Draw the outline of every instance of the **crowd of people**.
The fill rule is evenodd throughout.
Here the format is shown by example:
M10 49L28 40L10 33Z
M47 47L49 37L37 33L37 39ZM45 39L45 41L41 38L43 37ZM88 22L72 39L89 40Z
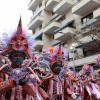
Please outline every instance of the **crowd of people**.
M42 56L38 56L30 51L29 46L28 39L23 30L22 31L21 19L20 19L17 30L14 34L9 40L6 47L2 47L5 48L0 53L0 58L5 60L7 62L4 64L0 64L0 100L100 100L100 69L98 69L96 73L94 73L93 68L93 67L88 64L84 64L84 65L81 70L77 73L69 68L68 63L66 66L65 63L67 60L68 54L66 50L61 46L61 42L59 46L49 46L42 52ZM96 60L93 62L98 66L100 66L100 54L98 54Z

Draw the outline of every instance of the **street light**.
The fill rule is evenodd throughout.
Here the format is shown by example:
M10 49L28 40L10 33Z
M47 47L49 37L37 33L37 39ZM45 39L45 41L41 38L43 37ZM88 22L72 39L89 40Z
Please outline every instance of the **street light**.
M75 58L74 60L75 54L74 55L75 48L75 44L72 44L71 48L72 54L73 64L73 68L75 72Z
M74 56L75 58L74 52L76 49L75 50L74 38L74 34L71 34L72 41L72 45L70 49L72 50L72 54L73 64L73 68L75 72L75 61ZM67 34L62 32L62 31L57 32L63 34Z

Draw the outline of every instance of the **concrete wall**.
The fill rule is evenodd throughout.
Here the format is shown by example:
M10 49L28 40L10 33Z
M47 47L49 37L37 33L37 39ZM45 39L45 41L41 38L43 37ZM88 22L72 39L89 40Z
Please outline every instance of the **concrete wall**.
M55 16L53 15L52 17L52 11L47 11L43 8L45 8L44 1L45 0L43 0L43 4L41 8L38 7L40 6L37 6L36 8L36 12L37 12L41 9L42 11L43 19L43 23L42 27L43 31L42 39L43 43L43 49L45 49L48 45L52 45L58 42L60 41L58 40L54 40L53 36L54 38L54 36L47 33L44 33L44 31L46 27L45 27L48 22L50 22L50 20ZM94 19L94 18L87 22L83 24L81 21L81 19L90 13L93 12L94 9L93 9L81 16L77 15L72 13L72 8L71 8L66 12L64 14L66 17L66 19L61 22L61 24L62 26L71 21L74 19L74 21L75 19L74 24L76 31L80 31L81 28L91 23L97 19ZM81 59L75 60L75 66L84 65L82 64L89 63L87 64L93 63L96 55L93 56L89 57L88 57ZM77 39L76 41L71 39L73 38L70 36L65 40L62 41L67 43L67 47L66 47L68 52L72 51L71 50L71 47L73 43L76 43L78 46ZM82 48L78 49L77 50L77 56L81 58L82 56L83 58L83 52ZM39 32L40 31L38 26L35 30L35 34ZM60 19L60 18L64 15L59 15L59 16L54 19L56 20ZM87 39L88 40L90 41L88 37L84 37L86 38L83 38L83 43L85 40L85 43ZM73 62L72 61L68 64L72 65ZM77 0L74 0L75 3L77 3ZM86 2L86 1L87 0L83 1ZM73 7L75 4L72 6ZM63 31L62 29L61 31Z

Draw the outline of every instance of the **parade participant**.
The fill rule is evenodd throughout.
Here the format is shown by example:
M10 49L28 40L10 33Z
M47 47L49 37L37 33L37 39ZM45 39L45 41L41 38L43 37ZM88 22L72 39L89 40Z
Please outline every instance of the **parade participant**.
M100 69L98 69L97 72L96 81L98 86L99 92L100 90Z
M96 78L96 82L98 86L98 87L100 91L100 69L98 69L96 75L97 73ZM95 65L99 67L100 67L100 54L97 54L95 61Z
M95 61L95 64L100 67L100 54L97 54Z
M74 99L72 100L77 100L77 97L73 91L72 92L69 86L70 84L67 83L66 77L66 73L68 70L68 68L66 67L64 67L64 61L65 63L67 53L65 52L64 48L61 47L61 42L59 46L48 46L46 50L44 51L43 52L43 57L44 59L45 60L41 59L50 65L51 71L50 76L49 76L45 78L41 78L44 80L42 85L39 87L42 87L48 94L53 100L69 100L69 99L64 97L64 95L70 96L70 98ZM66 93L68 94L65 94Z
M89 100L94 99L92 100L96 100L100 99L100 98L99 94L98 96L99 92L95 86L96 83L94 82L96 81L94 76L93 69L90 65L86 64L82 67L82 69L79 73L79 77L80 75L82 82L81 80L82 85L81 83L82 88L82 92L83 96L82 94L84 100L88 100L87 99Z
M69 89L74 92L74 94L77 98L77 100L81 100L80 95L79 91L78 93L78 89L77 80L78 80L76 76L76 72L74 71L70 71L72 70L66 72L66 80L69 87L70 88L66 88ZM71 98L67 100L74 100L69 96L70 97L67 96L68 94L69 93L65 93L67 94L66 97L67 95L66 99L67 98Z
M31 59L30 61L31 56L30 54L31 52L29 48L29 44L28 37L26 37L25 33L22 29L21 21L21 17L20 19L17 30L14 34L10 39L8 42L6 47L4 47L4 51L0 52L1 57L3 57L7 55L10 61L11 61L11 65L7 64L9 65L6 64L1 67L0 68L0 100L43 100L42 96L39 94L38 89L38 84L36 84L41 82L41 81L38 76L39 75L35 74L33 70L29 67L28 66L30 62L31 64ZM26 68L22 65L24 60L26 60L26 58L29 62L27 66L26 64L28 70L23 69ZM48 99L48 95L44 92L45 95L44 100Z

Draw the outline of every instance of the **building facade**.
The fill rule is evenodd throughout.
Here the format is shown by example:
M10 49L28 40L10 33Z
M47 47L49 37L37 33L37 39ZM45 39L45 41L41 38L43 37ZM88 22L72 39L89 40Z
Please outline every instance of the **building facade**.
M31 0L28 6L28 9L31 10L33 15L32 16L28 25L28 29L32 30L33 33L36 38L36 41L34 47L36 51L40 52L44 49L49 45L58 45L62 40L62 46L64 46L69 53L69 65L72 66L76 66L76 67L84 65L86 63L90 64L94 64L94 61L96 56L100 51L100 41L99 36L100 38L99 32L100 34L100 27L99 29L100 23L100 0Z

